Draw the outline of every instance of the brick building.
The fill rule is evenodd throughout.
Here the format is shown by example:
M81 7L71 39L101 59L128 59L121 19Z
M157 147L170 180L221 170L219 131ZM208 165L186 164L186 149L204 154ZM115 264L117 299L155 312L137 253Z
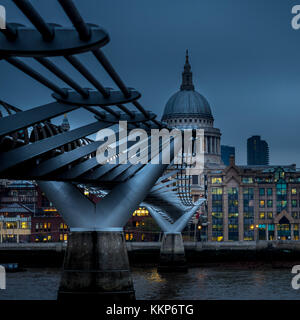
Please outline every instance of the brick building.
M212 171L207 175L208 226L208 241L225 241L278 240L299 240L300 208L300 171L296 169L296 165L286 166L237 166L233 157L231 157L229 166L224 169Z

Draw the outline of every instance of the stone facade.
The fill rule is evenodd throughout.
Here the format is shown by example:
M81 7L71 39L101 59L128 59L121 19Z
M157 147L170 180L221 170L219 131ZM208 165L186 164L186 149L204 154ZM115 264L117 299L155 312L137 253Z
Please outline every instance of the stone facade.
M207 176L208 232L208 241L242 241L265 240L299 240L300 208L300 171L297 171L295 165L287 166L237 166L233 157L231 157L229 166L225 168L209 172Z

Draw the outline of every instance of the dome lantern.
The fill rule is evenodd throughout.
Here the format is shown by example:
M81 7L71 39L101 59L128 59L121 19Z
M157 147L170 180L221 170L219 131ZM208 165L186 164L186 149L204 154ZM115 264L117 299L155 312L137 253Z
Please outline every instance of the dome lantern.
M163 116L161 121L167 121L172 119L189 118L207 119L205 123L212 125L214 120L212 114L210 106L206 98L195 90L192 77L191 66L189 60L188 50L186 50L186 57L185 61L184 70L182 74L182 83L179 91L172 95L168 101L165 107Z

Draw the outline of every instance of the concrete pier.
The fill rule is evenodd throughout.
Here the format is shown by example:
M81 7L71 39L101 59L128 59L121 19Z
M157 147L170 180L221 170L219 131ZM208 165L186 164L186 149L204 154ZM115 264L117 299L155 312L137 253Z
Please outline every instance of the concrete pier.
M126 301L135 299L135 295L129 265L127 250L123 232L92 231L86 232L71 232L69 236L68 244L65 256L62 276L58 294L58 301L73 301L78 299L83 300L93 300Z
M158 268L158 272L186 272L187 270L184 245L181 233L164 233L160 250L160 260Z

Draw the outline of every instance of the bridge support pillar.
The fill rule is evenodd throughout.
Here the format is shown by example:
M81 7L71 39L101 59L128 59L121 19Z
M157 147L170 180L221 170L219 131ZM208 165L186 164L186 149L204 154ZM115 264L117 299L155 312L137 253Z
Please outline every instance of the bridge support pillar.
M58 300L61 301L87 300L85 301L97 300L101 301L105 300L114 301L118 301L135 300L135 295L129 265L127 250L123 232L121 231L77 231L70 233L64 262L64 266L58 294Z
M170 233L166 232L164 233L160 252L160 262L158 268L158 272L186 272L187 269L184 246L182 236L180 232L176 233Z

